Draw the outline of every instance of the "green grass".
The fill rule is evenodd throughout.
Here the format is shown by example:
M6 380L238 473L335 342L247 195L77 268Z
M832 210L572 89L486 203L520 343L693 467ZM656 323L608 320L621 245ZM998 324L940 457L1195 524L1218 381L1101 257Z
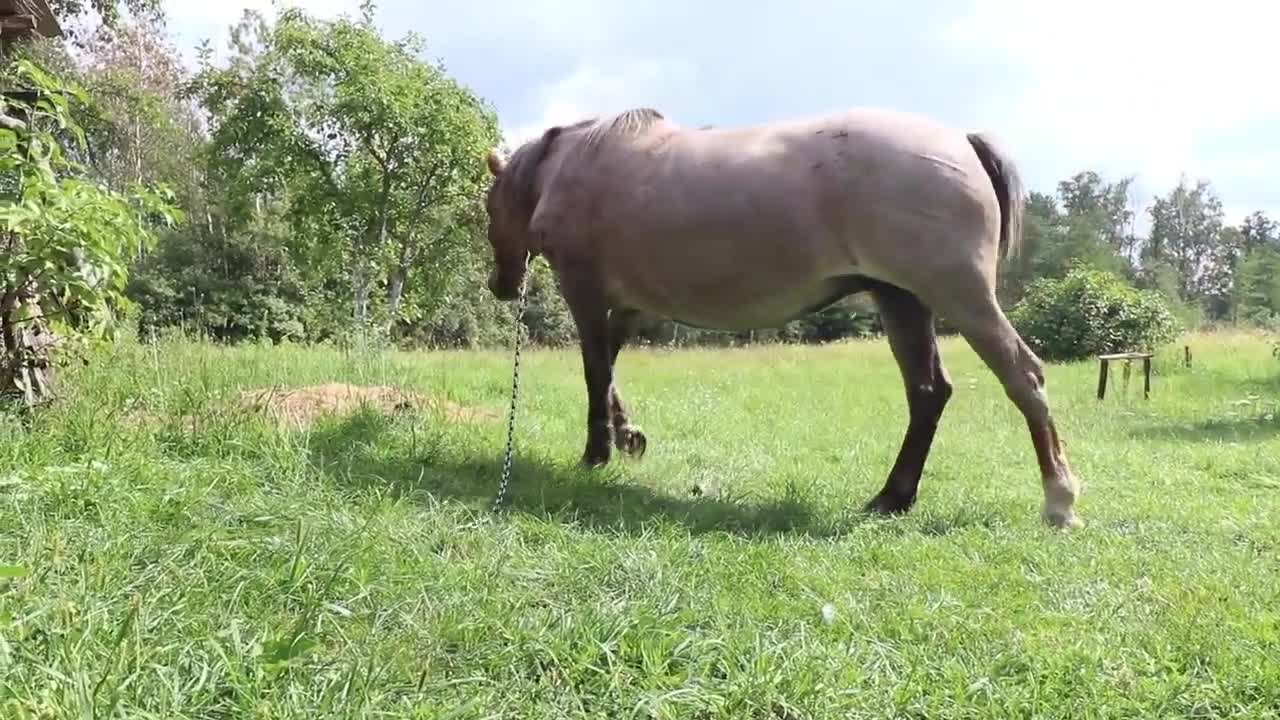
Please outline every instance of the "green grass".
M1261 340L1242 335L1194 336L1195 366L1181 368L1179 346L1158 357L1152 399L1144 403L1137 378L1124 395L1116 375L1105 403L1095 401L1096 363L1050 367L1050 398L1073 465L1088 486L1079 506L1086 528L1057 534L1039 523L1040 484L1025 424L965 344L948 339L942 351L958 390L944 417L913 514L898 520L867 520L858 509L882 484L906 426L902 386L884 342L725 351L626 351L620 359L621 388L650 439L648 456L588 475L574 469L583 443L584 390L575 350L526 355L510 508L498 517L488 511L500 474L505 423L454 424L431 412L356 413L292 432L234 409L227 398L244 388L340 381L397 385L505 415L511 359L502 353L400 353L362 359L317 349L132 344L64 376L64 401L29 421L0 420L0 716L20 718L493 718L1280 717L1280 364ZM719 491L695 497L694 484Z

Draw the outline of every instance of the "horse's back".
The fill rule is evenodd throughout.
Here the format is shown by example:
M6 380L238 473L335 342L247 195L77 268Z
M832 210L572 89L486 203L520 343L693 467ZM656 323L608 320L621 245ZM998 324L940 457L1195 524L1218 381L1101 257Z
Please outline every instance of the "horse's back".
M667 181L689 201L715 206L711 195L746 191L760 209L772 206L776 212L794 215L808 208L821 231L844 236L859 244L869 241L871 235L888 234L900 241L904 235L939 234L949 229L972 227L975 233L990 232L989 222L999 211L991 182L966 133L919 114L876 108L855 108L821 115L739 128L673 132L667 142L673 152L684 157L666 162Z
M768 172L771 166L781 170L791 166L818 172L813 174L844 182L863 179L873 183L928 182L935 179L948 186L975 174L985 182L985 173L964 132L923 115L902 111L870 107L856 108L784 121L723 130L691 131L684 134L684 142L698 154L721 159L732 159L754 154L756 170ZM842 177L831 170L849 172L849 176Z

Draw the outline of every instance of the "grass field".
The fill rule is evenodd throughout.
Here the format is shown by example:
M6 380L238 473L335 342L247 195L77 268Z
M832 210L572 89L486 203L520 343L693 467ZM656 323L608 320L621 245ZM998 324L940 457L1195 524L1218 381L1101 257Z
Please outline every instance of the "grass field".
M587 475L574 469L583 441L584 390L576 351L526 354L510 508L498 517L488 511L501 468L511 358L501 353L400 353L359 358L324 350L254 347L221 349L195 344L130 345L64 376L64 401L28 422L0 417L0 714L7 718L625 718L1280 717L1280 364L1263 341L1243 334L1191 337L1195 366L1180 367L1181 344L1158 357L1151 401L1143 402L1139 376L1124 394L1116 374L1106 402L1095 401L1096 363L1050 367L1049 392L1068 453L1087 488L1078 507L1087 527L1068 535L1039 524L1040 485L1025 424L966 345L948 338L942 350L957 390L940 428L915 512L900 520L867 520L858 509L880 487L906 427L903 389L885 343L714 351L628 350L620 360L621 388L650 439L647 457ZM333 382L397 386L494 415L476 418L454 410L357 411L294 428L237 405L240 391Z

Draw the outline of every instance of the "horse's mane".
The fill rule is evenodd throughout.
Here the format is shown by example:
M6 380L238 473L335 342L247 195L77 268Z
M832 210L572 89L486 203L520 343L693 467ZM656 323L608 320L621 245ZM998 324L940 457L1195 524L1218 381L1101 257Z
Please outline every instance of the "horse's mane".
M530 204L533 199L538 168L556 138L565 133L586 130L582 140L584 147L595 148L607 140L639 134L664 119L664 114L652 108L642 107L620 112L611 116L585 119L569 125L551 127L536 139L528 141L513 153L503 174L503 182L510 197L522 200L524 204Z
M593 146L605 140L630 135L639 134L664 119L664 115L655 109L646 107L642 107L624 111L607 118L601 118L590 121L591 126L584 139L585 144Z

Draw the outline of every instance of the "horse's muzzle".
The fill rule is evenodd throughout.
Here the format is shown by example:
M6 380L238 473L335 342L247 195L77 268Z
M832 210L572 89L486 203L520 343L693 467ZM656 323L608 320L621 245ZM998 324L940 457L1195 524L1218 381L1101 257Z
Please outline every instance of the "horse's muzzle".
M518 283L512 281L496 270L490 272L488 280L488 287L492 294L500 301L510 301L516 299L519 294Z

